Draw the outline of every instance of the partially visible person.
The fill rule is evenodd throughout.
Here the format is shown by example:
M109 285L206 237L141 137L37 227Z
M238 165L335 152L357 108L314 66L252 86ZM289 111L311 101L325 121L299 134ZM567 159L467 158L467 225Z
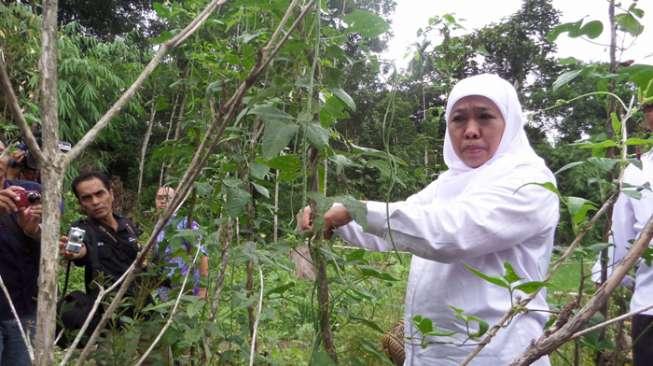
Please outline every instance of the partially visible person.
M327 236L331 231L351 244L372 250L401 250L413 253L405 300L405 365L459 365L476 346L473 337L480 326L474 322L466 322L455 309L484 320L491 326L498 322L521 294L516 292L513 299L506 289L487 282L470 271L470 266L490 276L504 275L504 263L510 263L519 277L526 281L542 281L547 272L559 213L559 201L553 193L533 183L555 182L555 177L531 147L525 133L521 107L515 90L510 83L496 75L484 74L463 79L454 86L448 98L445 115L447 125L443 151L447 170L425 188L403 201L391 203L367 201L367 230L354 221L346 207L336 203L323 215ZM513 318L472 361L472 365L507 365L541 335L547 318L546 294L542 289L527 306L529 310ZM440 331L451 336L422 335L412 320L417 316L430 319ZM298 214L299 227L305 230L312 230L311 211L308 206ZM533 364L549 365L546 356Z
M612 218L612 241L614 246L609 248L608 263L608 276L611 272L612 267L620 262L629 250L631 243L639 237L644 226L653 215L653 192L649 189L644 189L640 192L641 198L637 199L623 192L620 193L613 207ZM634 366L653 365L653 308L633 316L631 334L632 338ZM634 289L630 303L630 311L634 312L653 305L653 267L647 264L646 261L640 260L635 271L634 281L628 276L624 278L623 285ZM628 165L624 170L623 182L633 187L639 187L649 183L653 187L653 149L640 156L642 167L640 168L632 164ZM649 131L653 131L653 103L642 106L645 125ZM600 283L601 268L599 259L593 267L592 277L595 282Z
M24 206L25 202L19 197L27 192L24 187L16 186L11 186L0 190L0 275L7 289L22 326L28 337L32 335L35 327L38 286L37 280L39 272L40 244L41 203L37 201ZM0 365L31 365L30 357L14 315L11 310L9 303L4 293L0 291Z
M186 275L190 269L190 265L197 249L201 251L197 267L193 271L193 279L194 283L193 294L201 298L206 298L207 294L207 290L202 281L206 282L208 275L208 258L206 250L199 242L196 245L184 239L180 241L185 252L185 256L175 255L175 247L167 236L179 230L199 230L199 226L197 222L193 221L189 224L188 217L178 219L175 214L161 232L157 235L156 242L154 249L154 262L165 267L167 279L161 287L157 291L160 298L165 301L168 300L170 290L172 286L172 280L176 274ZM172 187L162 186L157 191L155 198L155 206L158 214L161 215L175 196L175 191Z

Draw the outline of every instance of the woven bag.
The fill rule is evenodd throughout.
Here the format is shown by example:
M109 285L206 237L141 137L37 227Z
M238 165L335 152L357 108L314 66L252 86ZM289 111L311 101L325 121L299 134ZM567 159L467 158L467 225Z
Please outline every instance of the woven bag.
M404 322L403 320L396 323L388 332L383 335L382 339L382 343L383 349L385 353L392 361L395 365L399 366L403 365L405 359L404 340Z

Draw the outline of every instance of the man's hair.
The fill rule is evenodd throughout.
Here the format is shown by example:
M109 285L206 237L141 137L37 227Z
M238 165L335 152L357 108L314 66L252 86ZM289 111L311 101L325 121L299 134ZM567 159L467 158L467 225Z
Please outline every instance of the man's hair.
M79 198L77 190L77 186L82 182L94 179L100 180L104 186L108 191L111 191L111 182L109 177L105 174L101 172L97 171L88 171L90 172L83 173L79 175L72 181L71 186L72 190L77 198Z

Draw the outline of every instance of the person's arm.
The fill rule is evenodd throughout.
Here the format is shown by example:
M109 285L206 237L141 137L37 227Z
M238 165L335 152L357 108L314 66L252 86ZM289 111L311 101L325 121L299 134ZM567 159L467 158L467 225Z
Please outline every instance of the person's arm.
M436 202L427 204L400 202L390 204L389 221L386 212L386 204L379 202L367 202L368 233L388 239L390 231L397 249L408 251L421 257L442 262L450 262L472 258L507 249L524 242L528 238L556 225L558 218L558 199L553 193L537 185L523 185L531 182L544 181L544 177L524 172L513 174L508 173L496 182L487 182L487 186L468 195L441 205Z

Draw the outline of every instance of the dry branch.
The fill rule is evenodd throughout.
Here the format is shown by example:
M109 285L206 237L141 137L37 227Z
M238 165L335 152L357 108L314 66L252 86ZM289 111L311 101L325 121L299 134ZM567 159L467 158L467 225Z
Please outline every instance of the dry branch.
M261 315L263 299L264 289L263 273L260 264L258 267L260 282L259 300L257 308L257 311L253 327L252 336L252 340L250 350L250 355L249 366L253 366L255 358L256 342L258 327Z
M614 290L620 285L622 280L630 268L636 263L647 248L653 236L653 217L651 217L643 229L639 237L620 263L614 267L611 275L605 283L601 285L597 291L583 308L565 324L557 330L548 336L544 335L528 347L524 353L511 364L513 365L527 365L538 359L542 356L550 353L558 347L569 340L580 327L596 313Z

